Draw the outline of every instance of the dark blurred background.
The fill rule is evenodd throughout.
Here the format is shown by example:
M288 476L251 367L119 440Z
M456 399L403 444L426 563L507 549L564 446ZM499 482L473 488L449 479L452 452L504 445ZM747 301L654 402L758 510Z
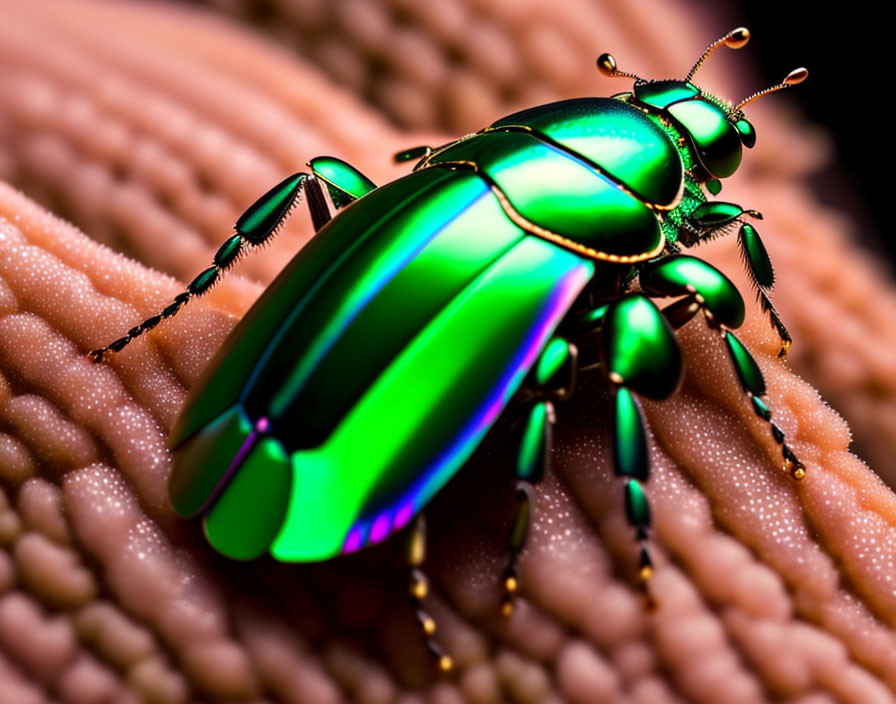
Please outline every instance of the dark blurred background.
M896 139L888 97L893 37L882 37L892 26L875 10L869 13L865 3L859 3L858 8L843 6L833 13L819 3L797 2L733 2L729 14L736 22L762 30L752 32L751 53L768 85L778 81L792 68L803 65L810 69L810 78L799 86L799 102L809 119L826 127L834 137L835 153L831 165L814 178L816 191L826 202L848 213L860 240L896 262L896 242L889 234L890 207L894 198L892 178Z

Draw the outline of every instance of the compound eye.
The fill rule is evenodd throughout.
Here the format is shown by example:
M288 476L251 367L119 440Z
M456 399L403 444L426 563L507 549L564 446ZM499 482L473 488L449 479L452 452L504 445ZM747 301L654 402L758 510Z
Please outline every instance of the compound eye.
M755 128L745 119L741 118L734 124L739 134L743 146L747 148L751 148L755 145L756 139L756 135Z
M715 178L725 178L736 172L742 157L742 145L739 133L727 119L726 114L716 106L702 100L689 100L670 105L667 109L670 115L683 126L691 139L703 167Z

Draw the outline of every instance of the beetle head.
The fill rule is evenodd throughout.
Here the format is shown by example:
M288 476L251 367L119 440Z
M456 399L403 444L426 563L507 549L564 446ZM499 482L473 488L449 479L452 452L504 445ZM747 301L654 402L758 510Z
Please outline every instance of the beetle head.
M692 84L692 77L714 50L723 45L735 49L743 47L749 40L749 31L743 26L732 31L709 46L694 65L684 80L647 81L633 74L617 70L614 58L609 54L602 54L597 61L598 68L607 76L635 78L632 101L644 109L669 121L686 140L694 159L704 170L707 178L724 178L733 174L740 164L743 147L753 148L756 138L755 128L744 116L742 107L764 95L801 82L809 75L805 68L795 69L780 83L754 94L735 106Z

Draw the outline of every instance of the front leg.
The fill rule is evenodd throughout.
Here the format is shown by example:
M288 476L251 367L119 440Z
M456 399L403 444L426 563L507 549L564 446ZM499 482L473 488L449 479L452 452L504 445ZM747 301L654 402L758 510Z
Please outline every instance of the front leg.
M755 227L745 222L741 227L738 236L738 242L741 254L754 287L758 302L781 340L781 346L778 357L785 357L792 342L792 338L780 318L768 294L774 283L774 273L772 265L764 245Z
M787 330L768 295L774 283L774 270L764 245L757 231L751 224L743 222L743 217L748 216L758 220L762 219L761 213L754 210L746 210L736 204L717 201L700 204L685 222L681 240L686 246L691 246L711 240L728 233L734 225L740 224L738 235L738 245L759 304L781 341L778 357L785 357L793 339Z

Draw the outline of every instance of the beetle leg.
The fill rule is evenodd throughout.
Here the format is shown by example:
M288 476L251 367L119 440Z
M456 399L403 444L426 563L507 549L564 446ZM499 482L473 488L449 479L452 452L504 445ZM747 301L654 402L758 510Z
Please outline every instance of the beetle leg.
M376 189L376 185L355 167L337 158L328 156L313 158L308 164L312 169L314 176L325 186L334 206L339 209L348 205L364 195ZM311 205L311 196L309 192L309 205ZM320 228L315 224L316 229Z
M324 192L319 179L310 177L305 180L304 189L313 226L316 233L333 218L324 195Z
M646 427L642 411L635 394L658 400L668 398L677 389L682 373L681 353L674 333L656 306L643 294L629 294L609 304L603 316L600 346L603 372L613 387L614 401L612 444L613 469L616 476L625 479L623 494L626 518L639 544L639 582L648 609L656 606L649 589L649 581L653 572L653 563L647 544L651 522L651 511L643 485L649 478L649 456ZM642 280L642 289L649 290Z
M515 609L515 600L519 587L519 577L517 568L518 558L525 545L529 529L534 500L533 484L525 480L518 480L516 484L516 513L509 543L510 553L509 563L502 576L503 594L501 604L501 612L504 617L509 617Z
M430 146L424 145L410 148L394 154L393 159L394 163L401 163L418 159L422 159L432 154L433 150Z
M579 357L578 348L561 337L555 337L546 344L533 368L527 385L540 395L549 397L557 401L567 400L574 392L576 383Z
M453 667L453 662L433 637L436 631L436 621L423 609L423 603L428 594L429 588L428 578L421 569L426 555L426 541L425 520L422 514L418 515L408 535L405 553L405 559L409 569L409 593L418 623L426 645L429 652L443 672L449 672Z
M766 250L758 233L752 225L743 221L744 215L759 220L763 218L756 210L745 210L735 204L716 201L712 201L701 204L682 225L681 242L687 246L703 243L728 233L733 225L741 224L738 234L738 245L760 305L781 340L781 345L778 356L785 357L792 342L792 338L780 318L766 291L771 289L774 283L774 271Z
M696 294L689 294L662 309L662 313L672 327L677 330L692 319L700 310L701 306Z
M755 228L750 223L743 223L738 233L738 242L744 262L751 276L754 285L762 289L771 289L774 283L774 271L763 242Z
M733 328L739 327L743 322L745 311L742 296L730 281L719 270L702 260L683 255L677 255L644 265L639 272L642 289L651 296L685 296L663 310L671 325L677 328L687 323L700 308L717 323ZM742 228L741 246L753 252L745 254L748 272L758 271L754 287L761 305L781 339L782 345L778 356L784 356L790 344L790 336L778 316L764 289L773 283L771 266L766 257L759 256L765 252L753 227L745 223Z
M548 342L531 372L530 381L536 400L528 408L517 437L518 448L515 467L516 483L516 511L509 541L510 559L502 577L503 593L501 611L506 618L513 614L515 598L519 588L519 578L517 566L519 556L525 546L534 505L534 495L533 486L542 480L548 467L552 440L552 427L555 421L555 413L551 399L559 401L568 399L574 392L577 378L578 360L578 348L561 337L555 337Z
M764 217L757 211L743 208L737 204L719 201L706 201L696 207L686 221L701 233L700 241L713 237L721 233L725 227L740 221L741 217L745 215L761 221Z
M600 348L602 325L608 306L605 304L588 310L571 319L567 326L567 334L576 339L577 361L577 372L588 371L602 367Z
M629 389L623 386L616 386L615 391L613 434L613 464L615 476L627 478L624 487L624 502L627 521L636 530L636 538L639 544L639 583L649 609L656 605L648 589L649 580L653 572L653 564L647 544L651 515L649 504L642 485L649 479L649 456L645 423L639 402Z
M519 556L526 544L534 503L533 485L541 481L547 469L549 462L554 414L552 402L542 399L531 405L521 426L518 437L519 444L515 468L515 473L518 479L516 483L516 510L509 542L510 557L508 565L502 576L503 594L501 606L502 615L508 617L514 612L515 598L519 588L519 578L517 566Z
M253 247L266 243L275 234L297 202L302 190L306 193L313 223L317 230L332 218L322 190L317 178L301 172L289 177L263 195L239 217L235 225L236 232L223 243L214 256L212 265L199 274L167 307L129 330L126 334L105 346L91 351L88 356L93 363L100 363L108 352L119 352L133 340L156 327L162 320L173 317L191 298L204 294L216 283L222 271L228 269L248 247Z
M763 219L760 212L753 210L746 210L737 204L719 201L706 201L701 204L688 216L683 221L680 226L681 230L679 240L684 245L689 247L711 241L719 237L730 233L735 226L743 223L744 215L759 220Z
M746 347L733 333L724 326L718 326L724 340L733 367L743 390L747 394L756 415L769 424L770 430L775 441L781 448L784 470L795 480L802 480L806 474L806 468L786 442L785 434L772 420L772 411L764 396L766 392L765 381L758 365Z
M730 305L723 305L726 299L730 300L735 291L733 287L726 295L719 295L719 286L714 293L712 288L703 286L705 296L694 290L663 309L662 314L676 330L691 320L701 309L709 327L719 330L724 339L730 358L744 392L748 394L754 410L759 417L768 422L774 439L781 448L785 471L795 479L800 480L805 476L806 468L786 443L783 431L771 421L771 409L763 398L766 388L760 369L747 349L731 331L725 321L736 326L742 318L742 301L739 308L741 315L731 315ZM649 272L642 279L642 285L657 295L674 295L688 289L677 290L674 285L664 289L662 279ZM703 261L703 274L715 270ZM764 297L762 290L757 288L760 295ZM785 351L789 336L785 340Z
M699 242L701 238L705 233L692 224L689 220L685 219L680 225L678 235L678 243L686 247L690 247Z
M785 357L792 342L792 338L780 318L766 291L771 289L774 283L774 273L772 265L758 232L751 224L743 223L739 231L738 243L741 254L757 295L759 304L768 317L769 321L781 340L781 346L778 357Z
M758 289L756 291L759 304L761 308L767 315L771 324L781 341L781 345L777 356L780 358L786 357L788 351L792 343L792 338L780 318L778 313L773 304L766 294L766 293Z

